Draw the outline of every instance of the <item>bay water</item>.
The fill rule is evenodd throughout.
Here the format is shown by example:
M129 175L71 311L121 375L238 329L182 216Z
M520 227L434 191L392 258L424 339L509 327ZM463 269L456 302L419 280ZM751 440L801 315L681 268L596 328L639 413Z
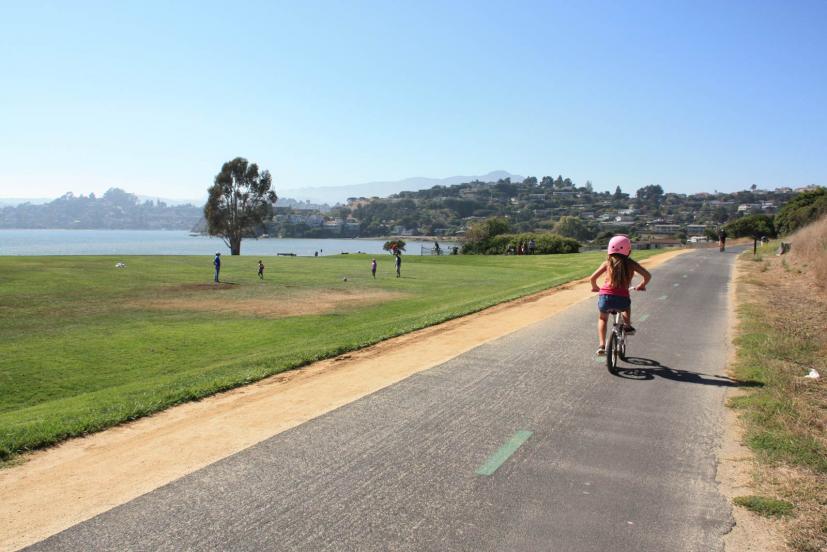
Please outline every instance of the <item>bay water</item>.
M91 255L213 255L217 252L229 255L229 249L220 238L199 235L195 236L186 231L148 230L110 230L0 229L0 256ZM284 253L302 256L312 256L317 252L321 255L338 255L344 253L388 254L381 249L386 240L378 239L307 239L273 238L253 239L242 240L241 255L258 256L270 256ZM418 255L422 246L433 247L433 241L406 240L406 253Z

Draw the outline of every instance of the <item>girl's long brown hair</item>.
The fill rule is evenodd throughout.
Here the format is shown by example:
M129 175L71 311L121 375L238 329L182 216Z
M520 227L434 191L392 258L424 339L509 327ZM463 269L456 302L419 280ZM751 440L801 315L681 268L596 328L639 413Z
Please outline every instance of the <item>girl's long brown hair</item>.
M607 276L612 288L619 289L628 288L634 275L634 262L627 256L615 253L608 255L607 264Z

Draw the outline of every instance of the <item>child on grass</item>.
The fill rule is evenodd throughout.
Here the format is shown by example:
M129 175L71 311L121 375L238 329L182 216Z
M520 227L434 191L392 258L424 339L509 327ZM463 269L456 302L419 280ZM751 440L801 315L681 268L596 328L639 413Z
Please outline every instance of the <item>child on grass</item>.
M599 342L598 355L605 355L606 333L608 315L610 311L621 311L626 328L626 334L632 334L636 331L631 324L631 303L629 288L635 273L640 274L643 278L643 282L633 288L638 291L645 291L648 283L651 279L651 275L646 269L630 258L632 246L628 236L618 235L611 239L607 249L608 257L592 275L590 279L593 292L599 292L598 308L599 312L598 330ZM597 287L597 280L604 272L607 276L601 287Z

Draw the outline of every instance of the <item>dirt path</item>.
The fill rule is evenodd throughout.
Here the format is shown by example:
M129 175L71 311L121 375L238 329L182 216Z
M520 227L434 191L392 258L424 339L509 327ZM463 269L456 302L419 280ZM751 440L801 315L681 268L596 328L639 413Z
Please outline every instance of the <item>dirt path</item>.
M452 358L483 343L508 334L556 314L574 304L594 296L585 279L380 343L371 347L285 373L193 403L185 404L146 418L30 455L25 463L0 471L0 549L11 550L31 544L293 427ZM641 262L650 269L688 250L670 251Z

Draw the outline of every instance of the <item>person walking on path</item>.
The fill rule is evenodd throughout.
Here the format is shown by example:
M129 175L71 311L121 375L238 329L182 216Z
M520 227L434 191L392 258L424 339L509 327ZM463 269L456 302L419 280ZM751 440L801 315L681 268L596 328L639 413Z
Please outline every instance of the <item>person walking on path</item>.
M724 229L723 228L719 230L718 239L719 237L719 251L723 252L725 249L725 247L727 235Z
M258 260L258 274L259 278L263 280L264 272L264 266L262 260Z
M395 264L396 270L396 277L399 278L401 277L401 255L398 251L396 254Z
M374 279L376 278L377 262L375 258L373 258L371 264L371 272Z
M220 252L217 252L215 256L214 261L213 263L215 268L214 277L214 281L215 283L219 283L219 276L221 265Z

